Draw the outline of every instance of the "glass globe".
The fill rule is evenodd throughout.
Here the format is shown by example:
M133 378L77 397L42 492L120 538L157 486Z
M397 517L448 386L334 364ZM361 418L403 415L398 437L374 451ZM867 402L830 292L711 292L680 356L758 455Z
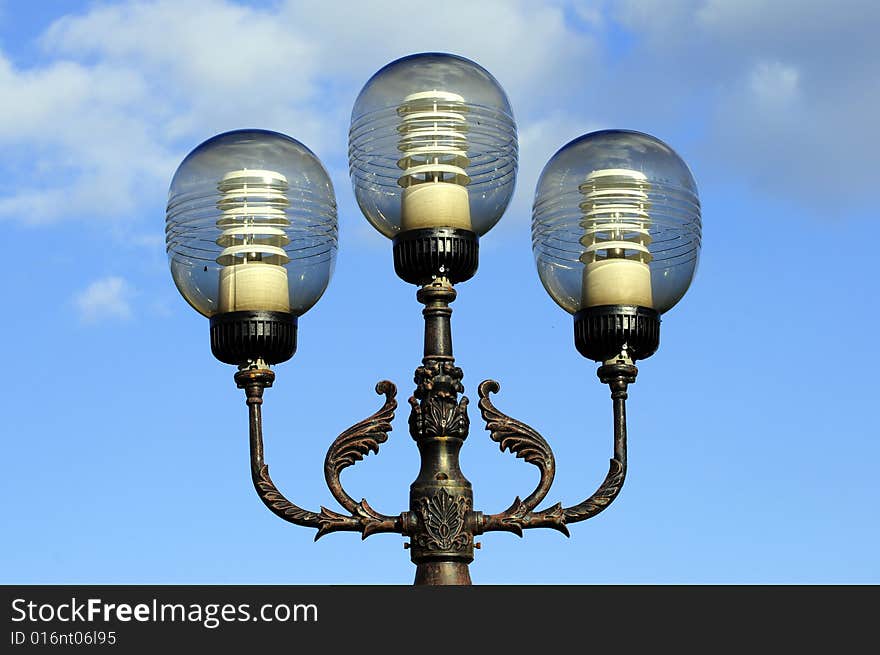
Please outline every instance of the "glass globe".
M661 314L677 304L689 287L697 266L701 237L701 215L696 183L685 162L667 145L651 135L625 130L606 130L586 134L565 145L547 163L538 181L533 209L532 232L533 250L540 278L547 292L559 305L572 314L593 307L621 305L649 308Z
M358 203L367 220L387 238L409 230L438 227L457 228L483 235L502 217L514 190L517 167L518 145L514 118L506 94L489 72L470 60L450 54L424 53L404 57L385 66L368 81L357 98L352 113L349 140L350 174Z
M211 317L232 312L267 311L300 316L316 303L326 289L334 267L337 244L336 202L330 178L317 157L303 144L281 133L249 129L219 134L196 147L179 165L170 187L166 217L166 244L173 279L182 296L201 314Z

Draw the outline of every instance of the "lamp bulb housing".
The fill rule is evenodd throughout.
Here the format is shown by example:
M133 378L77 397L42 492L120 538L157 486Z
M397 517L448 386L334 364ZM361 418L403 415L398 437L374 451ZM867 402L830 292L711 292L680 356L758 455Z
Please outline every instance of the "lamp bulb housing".
M349 135L349 168L356 199L364 216L379 232L392 239L405 232L436 229L456 230L482 236L501 218L513 193L518 162L518 142L512 110L505 92L491 74L473 61L447 53L419 53L393 61L377 72L362 89L353 107Z
M201 314L210 318L212 350L219 360L241 366L257 360L273 364L290 358L295 350L297 318L314 305L326 289L333 272L337 247L336 202L329 176L317 157L305 145L286 135L264 130L237 130L212 137L193 150L183 161L172 179L166 213L166 244L173 280L184 299Z
M539 276L550 298L575 317L575 341L579 352L599 362L621 355L626 359L643 359L653 353L659 344L659 317L678 303L689 287L696 271L701 241L701 212L696 183L686 164L672 148L655 137L630 130L605 130L584 135L563 146L544 167L537 185L532 216L532 245Z

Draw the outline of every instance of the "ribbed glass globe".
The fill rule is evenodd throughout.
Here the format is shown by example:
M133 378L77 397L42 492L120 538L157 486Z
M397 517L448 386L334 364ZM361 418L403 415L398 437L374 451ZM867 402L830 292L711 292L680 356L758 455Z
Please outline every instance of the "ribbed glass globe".
M470 230L482 236L502 217L514 190L517 167L518 147L514 117L506 94L489 72L470 60L450 54L422 53L396 60L378 71L361 90L353 109L349 137L350 174L358 203L367 220L385 236L394 237L398 232L433 227L449 227Z
M696 183L685 162L667 145L653 136L633 131L607 130L584 135L562 147L547 163L538 181L533 209L532 244L540 278L549 295L570 314L591 307L613 305L631 305L651 308L662 314L678 302L690 286L697 264L701 239L701 215Z
M319 159L303 144L281 133L249 129L224 133L207 140L191 152L178 167L170 187L166 216L166 245L174 282L185 299L206 317L236 311L271 311L301 315L314 305L326 289L334 268L337 245L336 202L331 182Z

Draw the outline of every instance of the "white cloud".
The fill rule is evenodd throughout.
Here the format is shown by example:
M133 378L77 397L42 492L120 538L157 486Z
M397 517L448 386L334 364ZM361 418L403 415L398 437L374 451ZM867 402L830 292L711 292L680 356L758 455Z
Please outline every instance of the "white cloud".
M156 0L94 5L81 14L60 17L39 40L48 62L29 68L15 66L0 53L0 96L17 98L0 106L0 147L5 151L0 173L16 181L0 188L0 219L37 223L73 218L121 224L135 222L148 211L160 216L168 184L176 166L189 149L217 132L243 127L262 127L290 134L313 149L331 170L344 170L350 105L369 76L390 60L412 52L438 50L457 52L477 61L493 73L507 90L521 126L552 112L547 99L579 93L596 57L593 38L568 26L562 4L493 0L479 3L451 0L426 23L391 1L347 4L343 12L336 4L294 0L261 8L238 4L229 0ZM349 189L348 179L333 179L338 193Z
M680 125L671 129L690 129L701 134L700 167L716 179L746 181L763 192L790 201L802 210L839 218L872 207L874 146L880 139L880 46L874 28L880 21L880 4L873 0L844 0L835 4L817 0L623 0L613 6L618 21L639 38L639 46L617 71L648 98L657 97L676 105Z
M321 68L334 76L352 81L355 95L375 71L392 60L415 52L434 51L452 52L473 59L489 70L505 88L518 111L544 105L554 94L579 83L590 68L590 58L595 55L596 45L591 35L575 30L566 20L564 3L537 3L526 0L447 1L426 15L411 7L405 8L396 0L380 0L368 3L350 3L342 14L334 3L288 0L280 17L294 29L300 29L310 34L333 35L315 42ZM354 99L353 94L347 101L346 113Z
M758 105L770 110L782 109L798 100L800 74L797 68L775 61L768 62L762 61L756 64L748 74L747 85L754 99Z
M699 0L617 0L617 2L606 2L608 9L626 26L637 31L641 37L649 39L656 43L663 43L668 47L675 47L680 41L676 38L690 31L693 16L699 5Z
M0 53L0 96L15 100L0 104L0 144L6 156L0 166L7 184L0 200L0 217L31 223L48 222L68 213L92 219L109 217L124 220L133 213L144 193L153 191L152 186L160 175L166 175L171 160L161 141L153 137L151 127L155 122L148 107L149 94L136 72L102 64L86 66L70 61L57 61L36 70L16 70ZM14 185L9 179L15 174Z
M279 21L275 11L242 6L223 0L195 0L185 3L168 0L151 2L130 2L96 7L84 15L64 17L53 24L42 39L45 50L60 56L79 58L97 57L99 61L139 74L149 90L148 108L139 113L157 112L161 118L161 136L171 139L200 131L225 129L245 116L259 124L274 127L281 121L305 120L303 140L314 136L309 132L320 128L316 117L303 114L296 109L316 94L316 51L310 36Z
M93 281L87 288L75 294L73 300L81 321L85 323L92 323L103 320L125 320L130 318L132 314L129 298L133 295L133 290L127 281L117 276L110 276Z
M122 234L148 232L161 217L169 181L184 154L214 133L242 127L263 127L285 132L307 144L325 162L340 197L351 189L345 171L348 118L356 95L369 76L390 60L417 51L444 50L470 57L488 69L508 92L521 133L521 165L511 224L527 213L537 176L549 156L565 142L596 127L624 127L653 132L677 146L682 138L700 146L704 165L719 175L776 176L778 192L798 197L804 185L844 183L837 162L846 160L853 169L868 171L873 157L867 144L880 140L875 116L880 112L880 50L870 27L880 19L880 4L857 0L831 6L818 1L627 0L587 3L508 1L446 1L427 23L393 0L345 4L292 0L255 7L229 0L133 1L89 6L84 12L59 18L39 40L45 57L37 64L22 67L0 52L0 97L15 99L0 104L0 219L36 224L68 219L103 222ZM768 157L753 153L771 148Z
M5 155L0 167L7 184L0 186L0 218L34 224L69 218L129 225L146 209L159 216L173 171L187 151L216 132L255 124L289 132L291 124L314 143L321 122L318 115L296 107L311 93L306 73L300 72L309 55L297 39L290 37L267 13L216 0L206 0L185 5L174 2L139 2L97 7L82 15L60 18L40 39L49 63L31 68L18 68L0 53L0 97L15 99L0 104L0 143Z

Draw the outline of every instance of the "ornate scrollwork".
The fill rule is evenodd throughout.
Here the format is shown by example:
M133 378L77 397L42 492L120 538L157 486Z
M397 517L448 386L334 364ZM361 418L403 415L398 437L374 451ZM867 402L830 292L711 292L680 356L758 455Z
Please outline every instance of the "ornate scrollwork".
M414 373L414 381L417 386L414 392L415 397L422 399L432 395L455 400L458 394L465 391L461 382L464 373L460 367L455 366L453 362L446 360L429 359L416 369Z
M419 513L425 530L416 536L417 544L430 551L455 551L467 549L471 540L471 536L465 528L466 524L466 517L470 507L469 499L463 496L454 496L442 489L430 497L420 499Z
M461 381L463 374L462 370L451 362L440 360L429 360L416 369L414 379L417 385L414 395L408 399L412 409L409 419L410 432L415 441L423 438L441 436L466 438L469 430L469 418L467 414L468 399L464 397L458 402L458 394L463 392Z
M503 450L539 469L540 480L534 491L523 500L518 496L506 511L489 516L472 510L472 489L459 467L459 451L469 431L468 399L463 397L462 370L453 363L449 303L456 297L449 280L439 279L419 290L416 298L425 305L425 356L415 373L416 388L410 400L409 430L421 453L421 470L410 491L410 510L396 517L379 514L364 500L357 502L342 488L340 473L375 452L387 441L397 407L396 388L390 381L381 381L375 391L386 396L383 406L374 414L341 433L328 449L324 464L325 477L331 493L349 513L345 514L322 507L318 513L302 509L285 498L274 485L263 457L261 406L264 388L271 387L275 377L271 370L254 367L240 370L234 379L246 392L250 415L251 475L259 497L273 513L290 522L318 529L315 539L336 531L358 531L364 537L381 532L398 532L410 537L411 559L417 565L416 584L470 584L467 564L473 559L475 535L490 531L507 531L522 536L525 529L547 527L569 535L568 524L590 518L605 509L618 496L626 475L626 426L625 405L628 385L635 381L637 370L628 359L607 363L598 369L599 380L610 386L614 409L614 455L606 478L594 494L574 507L565 508L559 503L540 511L534 511L550 490L555 474L555 458L547 441L535 429L497 410L489 396L501 389L494 379L479 384L479 410L492 439Z
M288 500L276 487L269 474L268 465L263 464L259 469L259 473L254 479L254 483L258 496L271 511L283 519L299 525L318 528L315 540L326 534L336 531L353 531L360 530L360 523L355 517L345 516L329 511L322 507L320 513L315 513L301 508Z
M376 386L376 394L385 394L386 400L382 407L374 414L341 433L331 445L325 458L324 470L328 487L335 498L353 516L345 516L322 507L321 515L324 520L316 538L334 530L337 525L348 525L349 521L354 520L359 524L363 539L378 532L400 531L397 519L380 514L371 508L365 499L357 503L345 492L339 477L342 470L360 461L371 452L378 454L380 445L386 441L391 430L397 404L396 397L396 386L388 380L382 380Z
M502 451L506 450L538 468L540 472L538 488L523 501L518 496L507 510L499 514L483 517L482 531L498 530L509 531L521 536L523 528L550 527L568 535L564 513L560 504L540 512L531 511L547 496L555 475L555 459L548 443L539 433L529 426L500 412L492 403L489 395L500 390L499 382L488 379L479 385L478 392L480 398L479 407L491 439L498 444Z
M269 369L240 371L236 376L237 385L246 390L250 419L250 448L252 480L258 496L269 509L278 516L295 524L318 529L315 540L328 533L338 531L360 531L364 537L380 532L400 532L400 518L384 516L374 511L364 500L357 504L344 492L338 478L340 471L358 461L370 452L378 452L378 445L386 440L396 405L394 385L386 380L377 385L377 393L386 394L386 402L378 412L345 432L333 443L325 461L325 474L334 496L352 513L347 516L322 507L320 513L305 510L291 502L279 491L269 475L269 469L264 460L261 410L263 391L274 382L274 374Z
M488 396L500 390L498 383L491 380L484 381L479 388L481 412L494 441L498 442L502 450L507 449L539 467L543 476L537 490L523 502L517 497L509 509L499 514L482 517L477 526L480 532L501 530L513 532L521 536L524 528L549 527L569 535L567 524L585 520L599 513L614 501L623 486L626 473L626 423L625 412L626 386L634 380L637 371L634 366L614 364L601 367L599 373L602 382L610 384L614 403L614 457L610 463L609 472L596 492L579 504L565 509L560 503L540 512L531 511L544 497L549 489L555 468L553 457L547 442L530 427L499 412L491 403Z
M385 516L372 509L365 499L357 503L352 511L352 517L337 513L322 506L320 515L321 527L315 537L315 541L325 534L339 530L361 530L363 540L373 534L384 532L400 532L398 518ZM359 526L355 528L347 527L353 524Z
M310 527L321 527L321 518L319 514L303 509L291 502L279 491L270 477L268 465L261 463L253 480L255 488L259 497L273 513L293 523Z
M511 532L521 537L523 536L523 529L543 527L551 528L561 532L566 536L571 536L565 523L566 519L561 503L557 503L548 509L538 512L533 512L517 497L509 508L500 514L490 515L483 518L482 532L493 531L504 531Z
M486 424L486 429L490 431L490 439L499 444L501 451L508 450L513 454L538 468L541 476L538 487L525 501L519 501L529 510L533 509L548 493L555 475L555 459L549 444L539 433L529 426L500 412L492 403L489 395L500 391L500 384L494 380L485 380L477 387L480 400L478 404L482 417Z
M360 504L356 502L344 491L339 478L341 471L360 461L371 452L378 454L380 445L387 440L397 406L395 385L386 379L376 385L376 394L384 394L386 398L385 403L377 412L341 433L328 449L324 464L325 478L332 493L341 505L353 513L357 512Z
M616 459L611 459L608 473L603 482L594 494L579 504L564 510L565 520L569 522L578 522L592 517L604 510L618 495L624 483L626 472L626 467L622 462Z

